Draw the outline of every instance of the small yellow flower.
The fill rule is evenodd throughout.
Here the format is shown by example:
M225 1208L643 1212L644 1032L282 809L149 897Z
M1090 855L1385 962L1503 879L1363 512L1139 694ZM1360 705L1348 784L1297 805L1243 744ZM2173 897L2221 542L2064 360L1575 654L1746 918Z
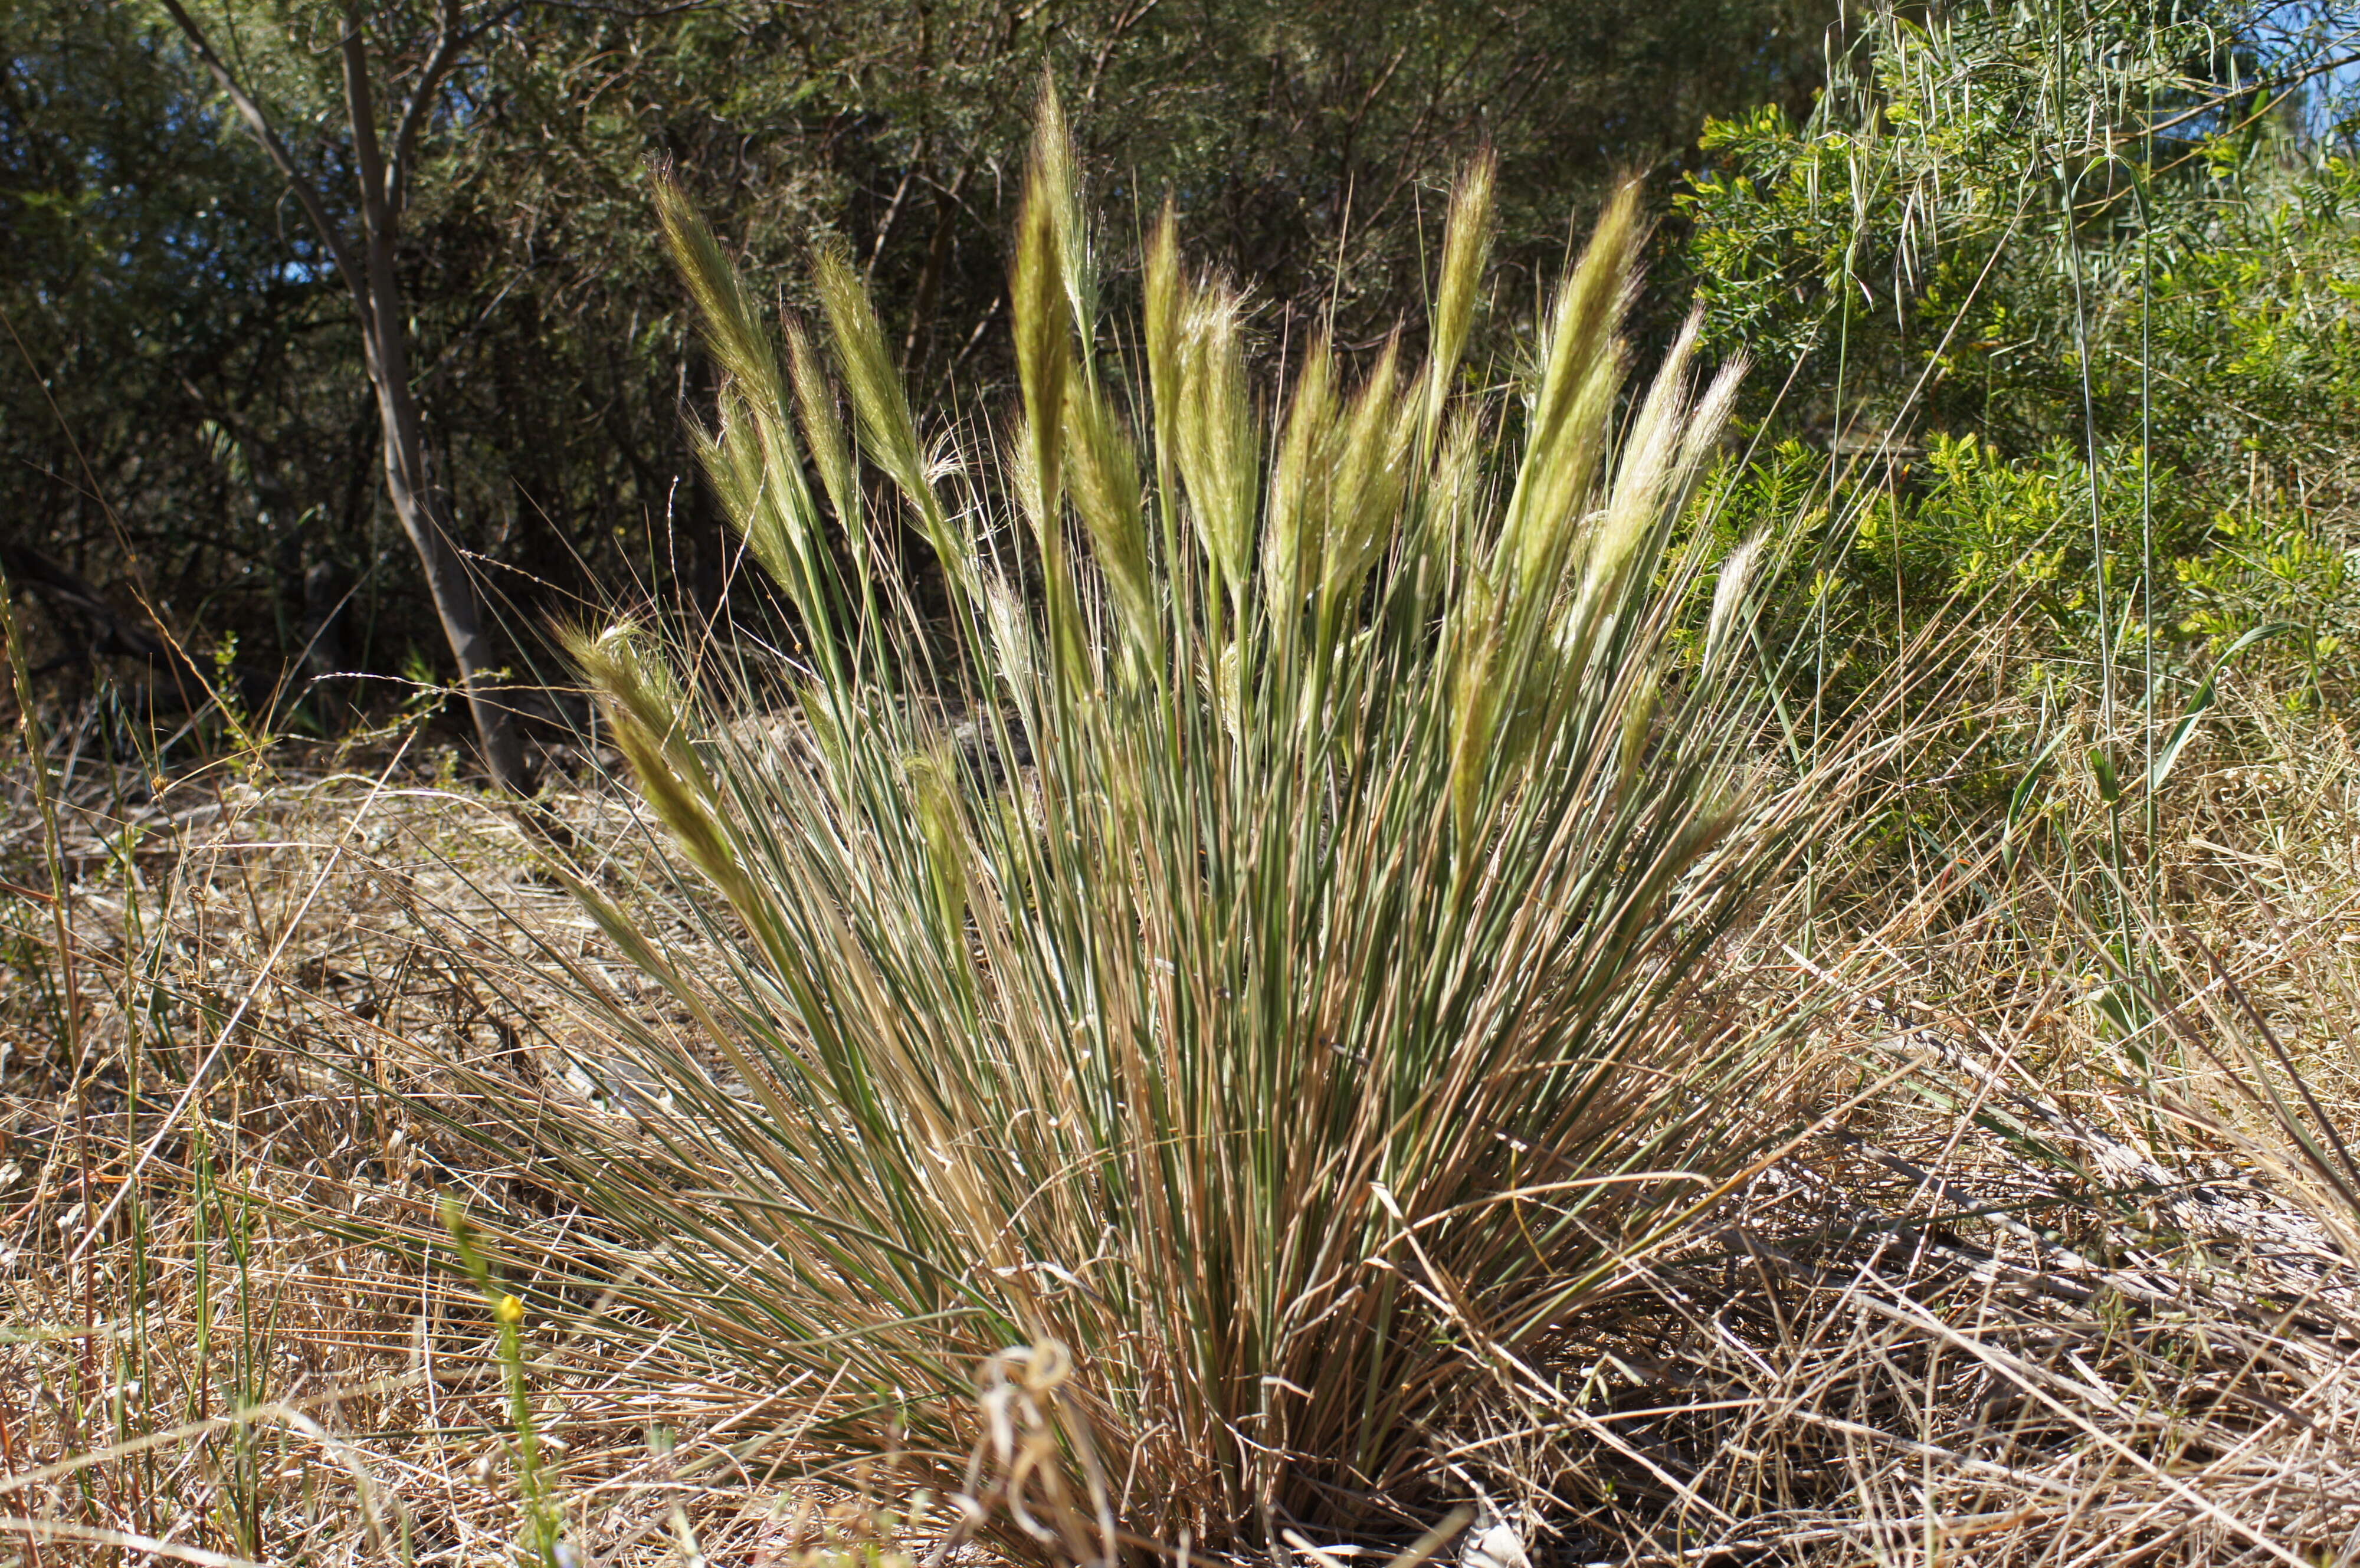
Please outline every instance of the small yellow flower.
M510 1326L518 1326L523 1323L525 1314L523 1304L516 1295L503 1295L495 1309L495 1316L500 1323Z

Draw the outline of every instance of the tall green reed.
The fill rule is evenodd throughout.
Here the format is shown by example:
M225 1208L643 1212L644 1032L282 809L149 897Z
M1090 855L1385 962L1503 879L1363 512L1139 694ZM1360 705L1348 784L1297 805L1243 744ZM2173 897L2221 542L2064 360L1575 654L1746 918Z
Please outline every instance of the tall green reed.
M1146 241L1138 332L1121 340L1102 318L1099 257L1054 95L1043 96L1010 291L1021 393L995 450L928 447L855 268L825 249L814 263L824 343L791 329L783 357L718 245L675 187L658 186L663 229L727 380L701 450L715 491L792 612L801 644L768 663L628 620L568 638L681 875L668 887L580 891L608 937L695 1019L687 1038L664 1033L583 975L591 1024L664 1092L621 1146L613 1125L510 1101L507 1135L602 1220L544 1264L701 1343L746 1377L818 1371L836 1396L805 1443L895 1452L917 1478L954 1492L986 1427L967 1395L979 1364L1013 1345L1063 1346L1066 1399L1105 1469L1061 1485L1126 1541L1276 1542L1286 1525L1406 1528L1469 1484L1447 1434L1557 1398L1545 1358L1571 1317L1686 1234L1780 1134L1771 1105L1785 1026L1721 1003L1720 953L1734 922L1841 805L1860 749L1774 776L1749 761L1765 689L1750 669L1753 547L1710 565L1681 523L1719 439L1741 367L1696 385L1693 327L1626 401L1638 204L1622 191L1548 309L1515 398L1477 393L1462 362L1488 253L1492 169L1479 162L1456 189L1423 361L1399 332L1358 372L1322 337L1258 393L1243 291L1185 263L1168 206ZM884 564L897 512L933 547L942 593L923 604ZM1007 1545L1054 1556L1057 1538L1022 1513L999 1526Z

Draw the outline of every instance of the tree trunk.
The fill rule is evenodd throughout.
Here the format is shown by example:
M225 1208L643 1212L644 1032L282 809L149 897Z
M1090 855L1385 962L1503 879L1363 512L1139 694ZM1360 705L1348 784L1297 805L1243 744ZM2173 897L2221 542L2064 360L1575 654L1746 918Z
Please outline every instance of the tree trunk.
M419 412L408 382L406 354L398 320L387 332L383 317L394 313L380 307L367 334L369 367L377 395L387 487L394 510L417 555L441 625L455 659L486 767L497 787L519 795L531 792L533 783L512 709L500 681L493 643L483 626L479 601L465 561L446 527L440 501L425 474ZM377 269L377 245L371 245L371 271Z
M498 788L522 795L534 787L511 705L500 680L472 577L449 529L447 514L425 474L418 404L410 383L406 321L394 266L394 251L417 135L433 112L436 93L475 34L461 27L457 0L440 0L432 50L415 76L408 105L398 118L390 163L378 140L361 10L355 3L346 10L341 53L362 220L357 253L281 138L179 0L161 3L289 183L353 296L362 329L365 357L377 397L388 491L401 525L418 556L432 602L458 668L486 767Z
M399 211L377 135L366 49L357 12L348 13L343 47L346 95L361 192L363 286L358 291L366 363L376 391L384 437L382 450L389 500L418 557L439 619L455 659L486 767L499 789L524 795L534 788L513 712L499 686L493 646L482 625L481 607L465 561L451 536L444 509L425 471L419 410L410 380L406 323L394 265Z

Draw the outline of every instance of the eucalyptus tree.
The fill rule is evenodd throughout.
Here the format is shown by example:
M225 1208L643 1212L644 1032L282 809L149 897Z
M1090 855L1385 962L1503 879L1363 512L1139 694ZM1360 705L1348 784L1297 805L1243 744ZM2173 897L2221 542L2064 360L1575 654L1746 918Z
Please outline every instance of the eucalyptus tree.
M425 136L462 116L447 90L487 33L515 17L519 5L470 6L465 0L435 0L430 14L399 4L369 9L354 3L342 11L334 49L344 124L343 136L325 132L308 158L288 142L275 116L180 0L160 0L175 25L284 179L353 302L376 402L387 495L417 556L444 637L455 660L486 766L500 788L523 793L532 780L476 585L428 463L421 412L412 382L410 328L396 266L396 248ZM328 185L338 171L348 187L339 203ZM372 58L371 23L386 37ZM388 134L380 125L380 100L391 111Z

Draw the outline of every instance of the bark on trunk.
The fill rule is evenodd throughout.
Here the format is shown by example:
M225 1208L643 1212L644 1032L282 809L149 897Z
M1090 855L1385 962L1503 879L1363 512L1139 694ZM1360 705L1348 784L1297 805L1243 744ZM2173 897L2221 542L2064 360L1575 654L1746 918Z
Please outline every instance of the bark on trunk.
M513 793L529 794L533 787L513 711L499 685L495 649L482 624L481 606L464 557L452 537L444 509L425 471L420 414L410 379L406 324L393 261L399 214L377 135L366 47L356 13L349 13L343 45L347 104L361 188L365 278L360 299L366 365L376 389L384 438L381 445L389 499L420 561L433 604L456 663L485 764L497 787Z
M178 0L163 0L164 6L287 180L352 294L362 328L366 363L377 395L388 494L415 552L458 670L486 768L499 789L529 794L533 781L471 574L449 528L447 512L425 474L420 410L410 380L406 320L394 266L396 240L416 137L434 111L437 93L475 34L461 25L459 0L438 0L436 38L396 125L390 160L379 143L360 10L347 9L341 52L363 221L356 244L345 234L263 113Z
M381 443L388 497L419 560L435 610L454 659L486 769L498 788L521 795L534 788L514 714L498 670L496 648L482 623L480 603L464 556L453 539L438 499L425 473L419 412L409 385L406 353L398 321L388 325L382 310L366 337L384 436ZM371 270L379 260L372 245Z

